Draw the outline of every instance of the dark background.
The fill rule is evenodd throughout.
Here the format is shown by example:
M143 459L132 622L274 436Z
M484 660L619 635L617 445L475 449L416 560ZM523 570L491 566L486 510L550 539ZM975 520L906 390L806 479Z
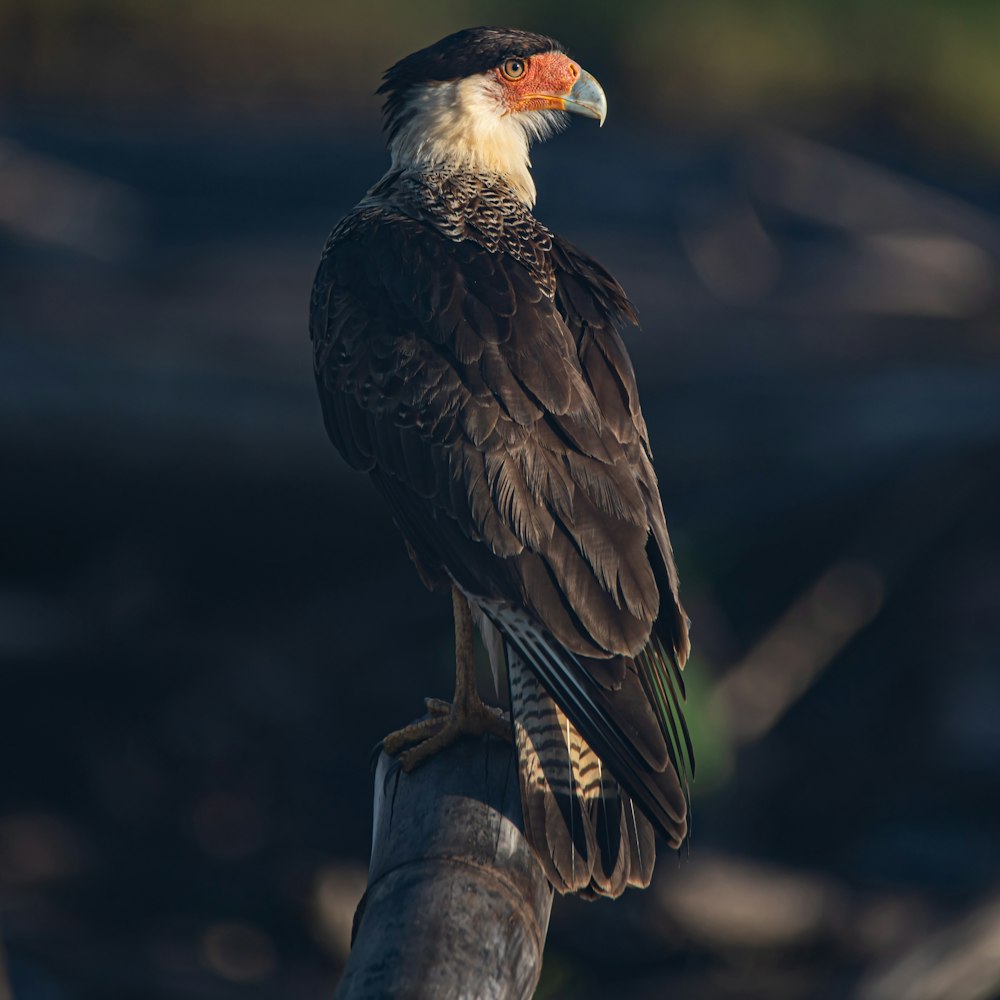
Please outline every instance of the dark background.
M984 2L782 0L615 4L327 3L1 0L0 34L0 998L23 1000L329 997L345 958L351 914L363 886L370 824L369 751L381 735L419 714L422 695L450 692L450 601L423 591L380 501L326 443L313 387L305 311L325 234L385 168L373 88L394 59L470 23L507 23L555 34L606 87L611 113L603 131L584 121L534 153L541 219L605 262L637 302L644 329L629 336L694 629L688 707L700 759L690 853L661 858L653 888L612 905L556 900L539 997L964 999L1000 997L1000 490L1000 6Z

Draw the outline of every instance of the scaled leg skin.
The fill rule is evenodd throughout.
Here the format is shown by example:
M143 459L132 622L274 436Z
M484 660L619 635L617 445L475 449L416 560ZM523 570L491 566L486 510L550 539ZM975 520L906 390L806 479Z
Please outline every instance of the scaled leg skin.
M502 711L485 705L479 697L476 685L472 618L468 601L456 587L452 590L455 631L456 665L456 685L453 703L429 698L424 701L431 716L391 733L383 740L383 748L389 755L399 755L403 770L408 772L424 760L453 743L462 736L479 736L490 734L509 741L511 737L510 725Z

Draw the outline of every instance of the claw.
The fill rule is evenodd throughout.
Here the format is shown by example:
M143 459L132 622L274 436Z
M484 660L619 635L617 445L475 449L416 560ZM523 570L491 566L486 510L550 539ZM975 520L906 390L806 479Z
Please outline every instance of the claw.
M464 736L479 737L488 734L507 741L512 740L512 732L508 716L502 710L485 705L478 698L463 707L429 697L424 703L433 717L422 719L390 734L383 740L383 748L388 755L399 755L402 769L408 773L419 764Z
M434 730L444 724L441 718L428 718L419 720L401 729L392 732L385 737L382 744L383 750L391 756L399 755L407 746L420 743L434 735Z

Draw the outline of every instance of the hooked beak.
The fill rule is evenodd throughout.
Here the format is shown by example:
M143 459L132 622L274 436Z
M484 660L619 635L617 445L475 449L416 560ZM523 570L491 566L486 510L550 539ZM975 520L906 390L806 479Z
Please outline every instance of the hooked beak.
M567 95L562 98L565 111L579 114L599 120L599 126L603 126L607 113L607 101L604 91L596 79L582 68L578 77Z
M512 93L511 110L516 112L546 110L556 110L579 114L596 119L603 125L607 112L607 101L603 89L594 77L562 53L555 52L537 56L531 79L523 86L517 83L507 83Z

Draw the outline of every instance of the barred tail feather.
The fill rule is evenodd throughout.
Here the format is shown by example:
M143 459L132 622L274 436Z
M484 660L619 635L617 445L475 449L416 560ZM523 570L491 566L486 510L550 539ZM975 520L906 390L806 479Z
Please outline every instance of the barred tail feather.
M634 803L635 819L625 816L625 827L636 846L635 856L641 870L652 851L644 851L648 823L673 848L679 847L687 834L688 779L693 776L694 759L680 707L679 669L657 639L635 659L619 661L615 684L607 685L606 678L615 661L592 661L576 656L556 642L524 612L496 603L479 603L491 626L502 634L510 663L515 659L527 667L556 706L618 784L623 810ZM661 702L674 713L666 719L656 710ZM602 824L610 831L611 817ZM605 794L605 804L614 800Z
M577 730L544 689L517 651L507 646L508 677L526 835L551 883L561 893L616 897L628 886L645 887L650 883L655 857L655 837L651 823L619 786Z

